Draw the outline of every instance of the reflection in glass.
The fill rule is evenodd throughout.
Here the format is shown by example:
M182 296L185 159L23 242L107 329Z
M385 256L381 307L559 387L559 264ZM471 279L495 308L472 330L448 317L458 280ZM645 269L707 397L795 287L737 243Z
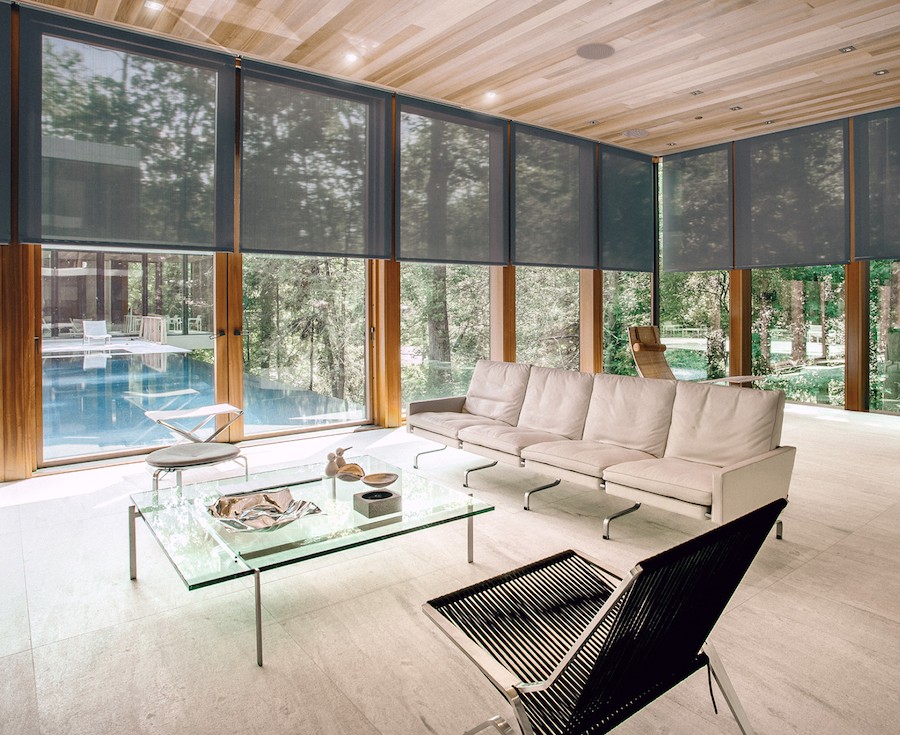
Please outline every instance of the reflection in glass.
M365 420L367 416L366 399L366 354L365 345L366 309L365 260L357 259L265 256L244 254L243 259L243 337L245 433L257 434Z
M482 266L402 263L401 268L401 372L403 402L465 394L477 359L488 358L490 350L490 305L489 268Z

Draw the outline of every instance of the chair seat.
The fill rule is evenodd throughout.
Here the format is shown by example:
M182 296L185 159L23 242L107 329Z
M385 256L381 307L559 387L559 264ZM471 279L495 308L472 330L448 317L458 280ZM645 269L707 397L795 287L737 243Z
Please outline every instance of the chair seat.
M222 462L233 459L239 456L240 450L233 445L216 443L191 443L189 444L180 444L157 450L148 455L146 459L147 465L162 469L174 469L197 467Z

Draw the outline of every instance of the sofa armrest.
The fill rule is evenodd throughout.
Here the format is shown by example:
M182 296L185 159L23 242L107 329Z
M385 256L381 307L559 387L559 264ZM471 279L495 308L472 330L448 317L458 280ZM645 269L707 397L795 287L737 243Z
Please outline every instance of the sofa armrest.
M452 397L410 402L408 406L407 415L428 412L439 412L458 413L462 412L466 398L465 396Z
M779 498L787 498L796 451L795 447L783 446L761 455L720 469L713 478L711 520L717 524L728 522Z

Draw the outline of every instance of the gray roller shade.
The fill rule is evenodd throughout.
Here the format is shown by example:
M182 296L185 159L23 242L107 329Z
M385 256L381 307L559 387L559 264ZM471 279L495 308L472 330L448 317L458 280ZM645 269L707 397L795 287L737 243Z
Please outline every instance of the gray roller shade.
M245 60L242 65L241 222L240 250L250 252L380 258L390 257L389 215L390 197L390 94L270 65Z
M514 124L512 146L512 181L511 196L513 217L511 222L512 260L516 265L559 266L578 268L595 268L598 264L596 143L570 136L521 125Z
M854 118L854 139L855 222L856 230L855 259L900 259L900 108L893 109Z
M651 157L606 146L600 146L600 267L605 270L652 272L656 257L654 185L654 167Z
M735 142L735 176L736 268L799 266L847 263L849 259L849 176L846 121L836 121Z
M11 238L11 148L10 129L12 121L11 116L11 101L10 80L11 50L10 7L6 2L0 2L0 243L9 243Z
M508 264L508 245L507 123L502 120L416 100L397 97L397 211L395 215L396 259L451 263Z
M732 269L734 264L733 247L731 160L731 145L723 145L665 157L662 163L662 245L663 267L664 271L700 271Z
M20 11L20 240L26 242L205 250L233 249L234 59L229 56L24 7Z

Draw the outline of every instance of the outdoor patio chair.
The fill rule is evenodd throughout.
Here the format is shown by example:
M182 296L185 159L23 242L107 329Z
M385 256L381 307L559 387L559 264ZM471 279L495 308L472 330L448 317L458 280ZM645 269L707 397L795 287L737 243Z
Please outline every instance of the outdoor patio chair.
M83 343L85 347L90 347L97 343L104 347L110 346L112 337L107 331L106 322L102 320L83 320Z
M661 342L659 328L653 324L646 326L634 326L628 328L629 343L638 375L643 378L677 380L671 369L665 356L667 346ZM763 380L766 376L758 375L743 375L741 376L726 376L699 381L706 383L716 383L742 384Z
M571 549L425 603L423 610L480 669L508 700L523 735L595 735L609 731L705 665L718 684L743 734L754 732L708 636L786 503L782 498L700 536L638 563L623 580L593 560ZM492 727L500 733L512 733L508 721L498 715L467 731L467 735Z

